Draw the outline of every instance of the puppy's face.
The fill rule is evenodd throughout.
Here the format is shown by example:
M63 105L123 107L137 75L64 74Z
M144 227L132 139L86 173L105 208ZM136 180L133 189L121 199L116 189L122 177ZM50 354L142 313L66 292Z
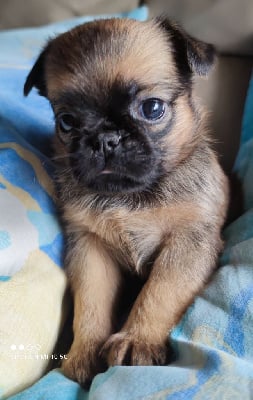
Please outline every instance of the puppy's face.
M24 90L27 95L33 86L37 87L40 93L50 100L55 114L56 126L56 151L64 166L71 168L72 178L82 186L96 192L114 192L139 191L148 188L181 161L194 143L194 112L191 100L191 73L206 74L212 64L214 56L213 48L188 36L181 28L165 20L144 22L115 19L97 21L82 25L50 41L38 59L27 79Z

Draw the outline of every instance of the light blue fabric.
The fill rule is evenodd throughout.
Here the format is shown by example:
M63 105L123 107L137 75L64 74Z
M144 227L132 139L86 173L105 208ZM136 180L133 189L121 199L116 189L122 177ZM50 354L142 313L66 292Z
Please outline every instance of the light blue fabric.
M243 184L245 199L245 213L227 228L224 234L226 241L225 249L220 261L221 266L204 292L196 298L194 303L188 310L177 327L172 331L171 341L177 356L176 361L166 367L115 367L95 377L89 392L84 391L75 383L64 377L59 369L52 371L29 389L12 397L11 400L82 400L137 400L218 399L250 399L253 395L253 196L253 143L253 81L251 81L245 112L241 146L235 167L237 173ZM24 100L17 94L19 114L14 116L10 101L9 106L10 118L8 122L14 138L19 132L20 124L13 128L17 119L24 124L22 140L26 140L40 152L44 149L44 142L51 133L52 125L48 122L51 118L45 102L36 96L32 96L30 100ZM41 139L33 138L31 133L40 131ZM26 126L30 126L30 134L26 134ZM34 108L30 108L34 102Z
M40 380L35 385L28 389L10 398L14 400L58 400L86 400L87 398L84 391L78 384L63 376L60 370L54 370Z

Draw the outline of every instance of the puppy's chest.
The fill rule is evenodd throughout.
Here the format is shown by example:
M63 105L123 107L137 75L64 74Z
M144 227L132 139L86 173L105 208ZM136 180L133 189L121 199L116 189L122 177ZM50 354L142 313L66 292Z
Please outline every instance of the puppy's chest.
M144 273L143 268L149 264L152 264L153 257L159 247L166 230L163 224L154 212L121 212L114 211L110 212L105 212L96 215L91 213L87 213L86 218L86 223L89 231L94 233L104 241L112 252L114 257L124 266L128 268L132 268L140 273Z

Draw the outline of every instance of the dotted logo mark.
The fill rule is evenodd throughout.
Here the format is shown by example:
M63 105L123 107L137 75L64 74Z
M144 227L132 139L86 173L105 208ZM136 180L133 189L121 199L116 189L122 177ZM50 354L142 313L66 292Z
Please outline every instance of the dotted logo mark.
M13 351L18 350L22 351L25 350L25 346L22 344L21 344L17 346L16 344L12 344L10 347L11 350Z

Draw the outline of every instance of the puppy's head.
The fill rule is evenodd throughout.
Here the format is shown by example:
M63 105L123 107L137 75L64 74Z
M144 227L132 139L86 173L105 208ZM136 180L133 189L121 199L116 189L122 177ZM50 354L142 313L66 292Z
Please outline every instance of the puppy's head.
M191 80L194 73L201 75L207 74L214 61L214 52L213 47L190 37L179 26L164 19L145 22L130 20L111 19L92 22L80 26L51 40L43 50L27 78L24 88L25 96L29 93L33 86L37 88L40 94L48 98L54 110L56 125L56 152L63 165L71 168L73 180L81 186L97 192L111 192L140 191L150 187L169 171L189 153L196 139L196 129L193 128L196 118L191 95Z

